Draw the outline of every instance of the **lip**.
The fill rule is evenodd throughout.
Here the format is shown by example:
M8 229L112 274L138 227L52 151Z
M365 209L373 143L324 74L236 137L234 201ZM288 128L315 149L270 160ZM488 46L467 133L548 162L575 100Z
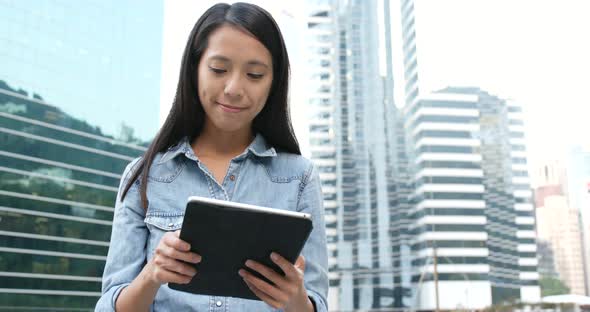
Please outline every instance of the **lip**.
M216 102L219 106L220 104L221 109L227 112L234 113L236 113L245 110L245 108L242 108L228 105L217 102Z

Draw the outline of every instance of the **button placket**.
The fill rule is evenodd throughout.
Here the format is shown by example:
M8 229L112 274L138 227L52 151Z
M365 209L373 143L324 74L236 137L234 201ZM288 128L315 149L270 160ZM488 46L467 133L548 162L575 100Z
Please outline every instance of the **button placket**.
M224 186L226 193L228 196L228 200L231 200L235 191L236 183L237 185L238 176L244 160L236 161L235 162L235 159L230 162L230 164L228 168L227 177L225 181L224 182Z
M232 181L232 183L235 179L235 175L233 174L234 168L234 164L233 160L231 160L228 167L226 174L226 176L223 181L223 186L227 188L228 180Z

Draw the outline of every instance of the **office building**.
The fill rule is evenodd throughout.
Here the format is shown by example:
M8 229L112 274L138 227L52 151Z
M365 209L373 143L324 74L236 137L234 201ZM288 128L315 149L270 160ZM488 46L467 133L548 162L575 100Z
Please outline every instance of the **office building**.
M551 276L559 279L570 289L570 293L581 295L585 295L586 291L581 220L579 210L570 206L564 191L566 172L561 163L545 163L536 170L535 205L535 211L537 223L537 238L539 243L545 245L547 249L542 251L545 258L552 258L556 276ZM551 256L547 256L547 252L551 252ZM539 257L542 252L539 248Z
M100 294L102 273L109 244L115 199L122 170L130 160L143 153L158 127L159 86L162 12L162 3L141 4L141 10L136 10L140 2L90 1L65 3L60 1L35 2L3 1L0 7L0 165L0 309L17 310L55 310L92 309Z
M391 66L391 50L388 32L390 23L388 14L384 15L385 37L379 32L378 19L378 1L358 1L308 1L307 25L308 40L309 96L308 101L311 157L319 169L323 189L329 252L330 278L330 305L333 310L378 309L401 306L404 293L401 289L400 265L400 225L403 221L399 217L398 201L404 201L397 191L396 171L399 146L398 142L400 127L396 126L398 115L393 100L393 80ZM379 59L379 40L385 42L386 59L383 65L386 74L381 74ZM389 11L389 0L382 5Z
M513 300L534 301L539 298L534 219L528 175L520 109L506 101L475 88L447 88L427 95L422 95L415 105L405 107L406 134L408 139L410 165L415 187L411 200L412 204L410 232L414 235L412 264L414 268L415 297L416 309L436 309L436 295L438 285L438 301L440 309L469 308L483 308L491 305ZM434 280L434 258L437 262L438 284Z

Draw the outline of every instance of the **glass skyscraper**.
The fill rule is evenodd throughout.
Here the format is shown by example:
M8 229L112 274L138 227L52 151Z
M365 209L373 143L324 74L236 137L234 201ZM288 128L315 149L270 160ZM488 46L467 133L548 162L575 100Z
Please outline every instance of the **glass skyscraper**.
M429 94L421 90L419 78L416 22L420 15L416 10L417 0L400 0L402 45L405 102L404 115L408 177L412 190L409 200L411 208L407 215L410 221L407 230L411 237L413 296L409 306L421 309L436 309L434 285L438 285L439 307L443 309L468 308L481 308L508 301L537 302L540 296L538 279L532 194L528 174L521 109L507 101L476 88L450 88ZM437 261L438 283L434 281L434 257Z
M309 1L308 20L309 115L311 156L321 172L330 256L330 307L335 310L350 311L380 310L396 308L435 309L434 257L437 261L439 302L442 309L477 308L512 300L534 301L539 299L539 293L533 213L520 108L476 88L450 88L425 96L419 89L414 0L401 0L395 8L402 13L396 27L392 27L389 1ZM392 76L391 32L397 28L401 32L404 79ZM393 104L393 82L403 81L405 91L403 111L399 112ZM379 9L383 10L383 34L379 30ZM379 64L379 48L384 49L385 63Z
M27 2L2 0L0 6L0 310L92 310L100 294L100 283L110 237L114 203L121 172L128 162L142 153L158 128L162 24L162 2L102 1L69 2L57 1Z
M379 309L403 306L403 297L410 294L401 285L410 286L410 278L402 279L402 253L409 254L409 247L402 247L404 217L399 208L404 202L403 192L398 191L399 176L397 163L400 138L396 108L393 102L393 84L390 41L387 28L384 36L379 32L378 0L365 1L308 1L309 10L307 19L309 84L309 129L311 157L319 169L323 188L330 266L330 308L336 310L360 310ZM379 64L379 41L385 42L386 64ZM383 23L389 27L389 15L385 13ZM384 8L388 11L389 1L383 1ZM383 75L380 70L381 65L386 69Z
M581 222L582 226L584 250L584 261L587 290L587 294L590 294L590 146L575 146L569 149L566 161L567 179L566 183L567 187L565 191L571 207L580 211Z
M527 161L521 108L477 88L447 88L431 94L422 95L415 105L406 107L406 131L412 161L410 167L415 188L411 198L413 206L411 210L412 256L415 307L421 309L435 309L437 291L441 309L468 308L484 308L494 304L517 301L535 302L540 299L537 268L535 222L530 183L527 170ZM437 261L438 283L435 282L435 257Z

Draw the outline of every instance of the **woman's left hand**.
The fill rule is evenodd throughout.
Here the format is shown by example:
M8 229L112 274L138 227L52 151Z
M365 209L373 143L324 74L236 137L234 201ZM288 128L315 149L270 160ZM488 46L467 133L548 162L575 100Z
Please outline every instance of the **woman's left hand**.
M299 256L295 264L291 264L288 260L273 252L271 256L272 261L278 265L284 272L285 276L280 275L272 269L251 259L246 262L246 266L262 275L275 284L275 286L253 275L246 270L242 269L239 272L250 289L255 295L272 307L278 309L283 309L286 311L314 311L313 305L308 297L304 284L304 280L305 260L303 256Z

